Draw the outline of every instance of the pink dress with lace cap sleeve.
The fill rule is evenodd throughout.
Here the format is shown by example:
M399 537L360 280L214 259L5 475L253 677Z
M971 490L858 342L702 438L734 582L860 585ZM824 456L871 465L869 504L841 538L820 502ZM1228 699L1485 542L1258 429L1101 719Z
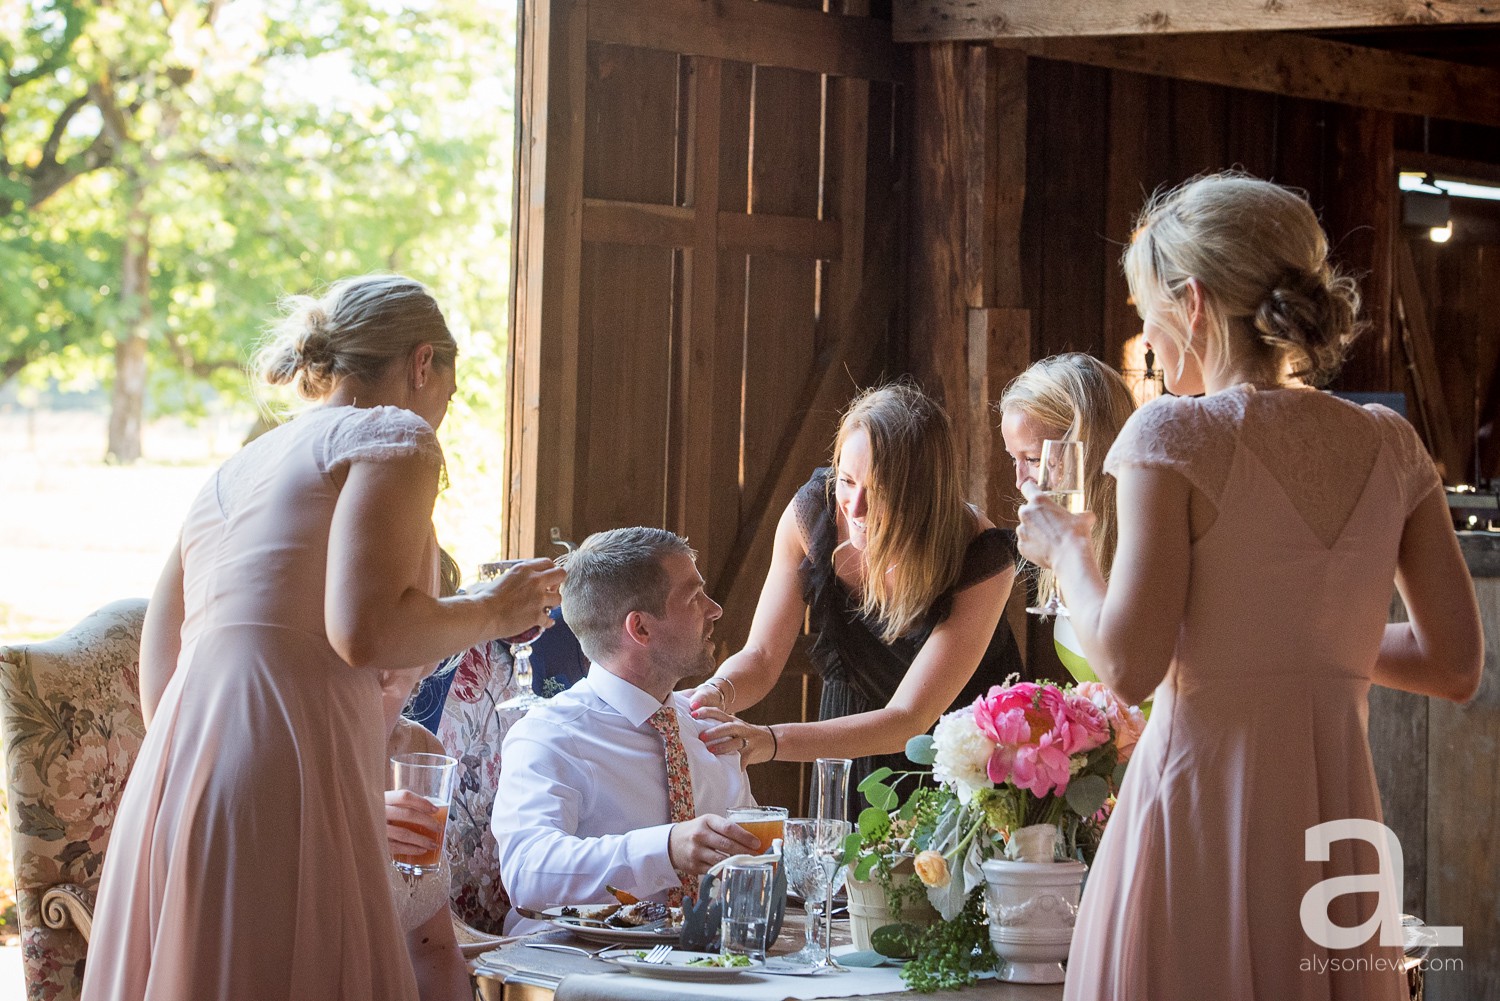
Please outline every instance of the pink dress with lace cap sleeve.
M105 860L83 991L88 1001L303 998L333 1001L415 1001L416 985L389 884L383 807L386 737L377 670L353 670L330 646L323 618L329 538L342 480L335 472L351 463L423 456L425 474L437 478L442 459L432 428L407 410L316 408L256 439L226 462L195 499L181 532L185 612L178 665L162 697L120 805ZM422 586L437 594L437 546L428 525Z
M1402 530L1414 503L1437 479L1431 462L1401 418L1310 390L1257 391L1242 385L1201 399L1163 399L1141 409L1124 428L1106 464L1118 476L1130 467L1174 469L1214 503L1217 518L1191 546L1187 610L1168 673L1156 692L1154 710L1134 755L1087 884L1074 935L1065 992L1067 999L1248 1000L1402 999L1398 949L1377 946L1332 953L1307 936L1299 917L1303 896L1325 878L1379 871L1373 849L1361 841L1336 841L1326 863L1305 859L1306 830L1328 820L1382 818L1366 732L1368 690L1388 611ZM1335 923L1354 927L1371 912L1366 897L1341 896L1328 908Z

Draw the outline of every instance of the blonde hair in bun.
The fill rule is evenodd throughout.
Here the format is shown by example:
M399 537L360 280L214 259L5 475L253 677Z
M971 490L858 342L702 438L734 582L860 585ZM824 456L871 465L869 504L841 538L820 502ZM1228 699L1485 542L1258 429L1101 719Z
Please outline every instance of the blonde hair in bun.
M374 274L342 279L329 285L320 295L289 295L281 300L282 317L271 327L267 341L256 355L253 368L268 385L293 384L302 398L315 401L325 399L342 377L377 379L391 362L407 357L420 344L432 344L436 361L452 367L458 350L438 304L424 284L400 275Z
M1290 189L1237 172L1206 175L1154 196L1140 214L1135 235L1124 255L1123 267L1141 315L1155 303L1184 320L1190 279L1200 282L1208 321L1208 339L1220 367L1242 352L1261 358L1284 374L1320 386L1335 375L1359 330L1356 319L1360 300L1355 281L1330 265L1327 238L1306 198ZM1165 326L1183 357L1195 349L1187 343L1185 322Z

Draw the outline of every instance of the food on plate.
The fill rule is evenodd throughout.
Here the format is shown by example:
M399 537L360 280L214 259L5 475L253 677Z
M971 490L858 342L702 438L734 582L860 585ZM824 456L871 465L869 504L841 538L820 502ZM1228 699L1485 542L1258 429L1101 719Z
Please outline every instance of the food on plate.
M626 905L635 904L639 902L639 898L622 889L606 884L605 889L618 900L621 904Z
M684 965L692 967L733 968L748 967L752 965L750 958L744 955L723 953L717 956L704 956L689 961Z
M604 922L615 914L623 905L617 904L565 906L560 909L559 913L561 917L576 918L588 921Z
M633 929L664 922L662 929L678 928L683 924L682 909L653 901L640 901L633 904L568 905L557 910L558 917L584 922L597 923L610 928Z
M608 923L623 927L636 927L666 920L670 925L671 909L667 905L653 901L641 901L636 903L622 906L609 918ZM676 909L680 921L680 909Z

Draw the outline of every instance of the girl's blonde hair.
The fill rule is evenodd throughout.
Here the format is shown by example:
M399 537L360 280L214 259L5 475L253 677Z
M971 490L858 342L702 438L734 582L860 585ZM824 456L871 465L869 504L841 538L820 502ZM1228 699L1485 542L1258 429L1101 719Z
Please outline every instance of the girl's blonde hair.
M1033 364L1007 386L996 408L1003 414L1016 411L1045 431L1045 438L1084 441L1084 497L1087 510L1095 513L1096 521L1091 540L1094 555L1107 580L1118 540L1115 479L1103 471L1104 460L1117 435L1136 407L1133 397L1118 371L1090 355L1075 352L1049 357ZM1051 570L1039 571L1039 588L1043 601L1056 587Z
M282 318L272 327L267 341L256 354L253 368L271 385L294 383L299 395L308 400L324 400L342 376L376 379L392 361L406 357L421 344L433 345L434 361L453 367L458 347L432 294L422 283L400 275L374 274L342 279L331 284L320 296L292 295L281 300Z
M856 430L863 429L869 437L871 460L861 613L878 624L880 638L888 643L916 628L938 597L958 580L977 520L961 495L961 472L950 420L940 405L910 383L899 382L864 391L854 399L843 416L834 447L833 461L836 471L843 445ZM837 471L827 487L832 494L837 480Z
M1306 197L1290 189L1239 173L1207 175L1153 196L1141 213L1133 239L1124 254L1123 267L1138 309L1143 315L1151 305L1161 305L1174 322L1163 325L1185 359L1190 352L1202 362L1197 346L1189 344L1186 317L1189 281L1195 279L1201 286L1207 321L1207 340L1220 371L1237 358L1257 360L1280 381L1290 378L1321 386L1335 375L1356 335L1359 297L1355 282L1329 264L1327 239Z

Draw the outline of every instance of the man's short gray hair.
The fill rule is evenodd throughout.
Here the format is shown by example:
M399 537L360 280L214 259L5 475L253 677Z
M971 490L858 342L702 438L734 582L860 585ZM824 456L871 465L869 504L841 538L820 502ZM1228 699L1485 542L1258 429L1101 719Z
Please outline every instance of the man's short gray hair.
M561 590L564 618L591 662L615 652L621 624L631 611L643 611L657 617L663 616L671 585L662 560L676 553L696 558L685 539L663 528L633 527L597 532L557 561L568 573Z

